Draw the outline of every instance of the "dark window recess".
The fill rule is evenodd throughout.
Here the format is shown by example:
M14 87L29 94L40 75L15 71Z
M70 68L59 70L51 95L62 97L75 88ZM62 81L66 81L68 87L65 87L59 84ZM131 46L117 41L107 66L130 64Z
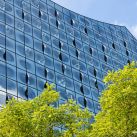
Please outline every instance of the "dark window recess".
M7 94L6 95L6 105L8 102L9 101L12 99L12 96Z
M45 82L44 87L46 90L47 86L47 82Z
M66 66L62 64L62 73L64 74Z
M85 98L84 99L84 106L87 107L87 102Z
M80 75L80 81L82 81L83 77L82 79L83 76L81 72Z
M94 75L96 78L97 73L96 69L94 69Z
M59 41L59 48L61 49L63 45L63 42Z
M89 52L92 56L92 48L89 48Z
M56 19L56 23L57 29L59 26L60 22L57 20Z
M112 46L114 50L115 48L115 44L113 42Z
M46 79L47 77L48 71L45 69L44 73L45 77Z
M124 46L127 47L127 45L125 41L124 42Z
M80 88L81 93L85 94L84 93L84 91L83 84Z
M42 52L44 52L44 47L45 47L43 42L42 45Z
M129 59L127 62L129 65L131 63Z
M76 50L76 56L78 59L79 54L78 50Z
M56 9L55 11L55 15L56 17L60 14L59 13Z
M84 29L84 30L86 34L88 33L87 30L87 28Z
M22 19L24 19L25 14L22 10Z
M28 79L29 77L27 73L26 74L26 83L28 83Z
M73 43L73 45L76 46L76 42L74 38Z
M28 97L28 86L25 91L25 95L27 99Z
M6 51L3 55L4 60L6 60Z
M95 86L98 90L98 84L96 80L95 82Z
M75 22L72 18L71 20L71 25L74 25L75 23Z
M129 53L126 49L126 55L129 56Z
M62 54L60 52L59 57L59 58L62 62Z
M102 50L104 53L105 49L105 48L102 44Z
M42 13L41 15L41 11L39 11L39 16L41 19Z
M104 61L107 62L107 58L104 54Z

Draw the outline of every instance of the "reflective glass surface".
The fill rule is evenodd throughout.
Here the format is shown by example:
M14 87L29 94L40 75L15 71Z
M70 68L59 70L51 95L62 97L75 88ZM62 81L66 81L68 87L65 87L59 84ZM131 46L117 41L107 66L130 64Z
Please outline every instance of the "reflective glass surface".
M83 108L87 107L91 111L97 114L100 109L98 101L101 92L104 88L104 84L102 81L108 70L116 70L123 67L125 64L129 63L133 60L137 61L137 41L128 30L124 27L101 22L82 16L67 9L49 0L0 0L0 82L0 105L5 104L6 100L12 97L26 99L32 99L41 93L44 87L45 82L54 83L57 91L60 92L61 97L57 104L62 103L71 98L75 100Z

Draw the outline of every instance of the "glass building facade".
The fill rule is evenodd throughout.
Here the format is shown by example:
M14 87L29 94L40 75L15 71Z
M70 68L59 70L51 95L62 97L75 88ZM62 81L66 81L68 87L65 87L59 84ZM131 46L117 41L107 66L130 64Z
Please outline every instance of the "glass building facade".
M0 0L0 106L13 97L20 99L32 99L41 93L44 87L45 82L54 83L57 91L60 92L61 97L57 105L64 102L69 98L73 98L83 108L87 107L91 111L96 114L99 110L98 98L101 92L104 88L104 85L102 81L108 70L116 70L123 67L125 64L129 63L133 60L137 61L137 41L127 29L125 26L118 26L98 21L82 16L67 9L49 0Z

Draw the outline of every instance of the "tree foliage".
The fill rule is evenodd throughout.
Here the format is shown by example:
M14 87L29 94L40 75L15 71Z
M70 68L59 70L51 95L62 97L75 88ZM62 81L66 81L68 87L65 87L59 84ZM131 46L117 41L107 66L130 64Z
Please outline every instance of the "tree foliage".
M131 136L137 137L137 64L134 62L129 65L129 64L122 69L119 70L115 72L114 71L107 73L109 74L105 77L104 81L106 84L106 88L104 92L102 92L102 95L100 99L101 109L102 109L95 117L95 123L92 124L93 128L91 135L93 137L133 137Z
M64 104L63 104L58 107L54 107L54 103L58 101L59 97L59 93L54 90L53 91L53 86L47 84L47 88L42 92L42 94L32 100L24 101L19 101L14 99L14 98L8 102L6 106L3 106L2 110L0 112L0 137L71 137L75 136L80 137L87 137L89 136L89 132L91 129L91 125L89 121L91 117L91 113L86 109L84 110L80 109L80 108L74 101L70 100ZM59 130L56 130L56 127L60 127L58 128L63 129L61 133Z

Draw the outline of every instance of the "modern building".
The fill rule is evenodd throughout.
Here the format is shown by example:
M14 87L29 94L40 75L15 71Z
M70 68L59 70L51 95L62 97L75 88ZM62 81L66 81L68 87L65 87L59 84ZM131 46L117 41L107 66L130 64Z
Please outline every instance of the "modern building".
M12 97L24 99L32 99L43 91L45 82L54 83L56 86L56 90L60 92L61 98L59 103L62 103L69 98L75 99L79 105L83 108L87 107L91 111L95 113L99 112L99 107L98 98L101 92L104 88L104 85L102 81L108 70L116 70L123 67L125 64L129 63L133 60L137 60L137 41L127 29L126 27L109 24L85 17L71 11L49 0L0 0L0 105L5 104L6 100L8 100Z

